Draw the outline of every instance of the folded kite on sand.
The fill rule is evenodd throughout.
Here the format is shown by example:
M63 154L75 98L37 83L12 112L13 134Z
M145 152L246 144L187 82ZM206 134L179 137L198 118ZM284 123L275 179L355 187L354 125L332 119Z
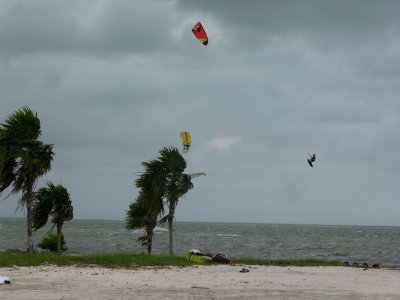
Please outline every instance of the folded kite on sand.
M0 276L0 285L3 284L10 284L11 282L9 278L9 277L4 276Z

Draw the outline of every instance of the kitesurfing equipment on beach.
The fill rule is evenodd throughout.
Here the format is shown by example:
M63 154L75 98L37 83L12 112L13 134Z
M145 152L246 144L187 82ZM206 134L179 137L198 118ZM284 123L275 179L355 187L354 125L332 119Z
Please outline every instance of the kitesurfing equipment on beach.
M190 249L192 250L189 250L185 253L186 259L193 262L202 263L208 263L210 262L222 264L227 264L230 262L227 256L227 255L219 253L213 255L210 253L203 253L199 250L195 249Z
M199 263L211 263L212 261L212 257L205 255L199 250L195 249L191 249L191 250L186 251L185 256L188 261Z

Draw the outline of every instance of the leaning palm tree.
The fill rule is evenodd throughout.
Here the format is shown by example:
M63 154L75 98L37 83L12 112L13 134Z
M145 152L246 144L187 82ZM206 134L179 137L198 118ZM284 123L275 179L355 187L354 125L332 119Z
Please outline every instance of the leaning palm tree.
M131 230L145 228L146 235L138 238L138 240L143 242L142 245L147 245L147 253L150 255L152 251L152 245L153 241L154 229L157 224L157 214L155 214L153 208L150 207L148 202L146 201L146 197L143 192L140 192L138 197L135 202L132 202L129 206L126 217L126 229Z
M46 187L43 187L35 193L35 200L32 212L33 220L33 228L36 230L45 226L50 215L52 216L52 222L57 229L57 252L59 255L62 251L62 229L64 222L72 220L73 216L73 209L71 200L67 189L61 185L55 185L49 181Z
M158 182L160 167L160 163L154 159L150 161L141 163L145 167L145 172L139 176L135 183L140 190L139 194L135 202L131 203L127 212L126 223L126 228L129 230L144 228L146 232L146 236L139 237L139 241L143 241L142 245L147 245L147 253L151 255L154 234L154 230L157 224L159 216L163 214L164 210L163 205L163 194L162 185L159 185L159 180Z
M160 150L160 155L158 159L163 167L163 173L164 195L166 200L166 204L168 208L168 214L159 222L164 224L168 221L169 241L170 248L169 251L170 255L173 255L173 223L176 209L179 199L185 195L189 190L193 188L192 178L206 174L202 173L186 174L184 172L187 164L185 160L176 147L167 147Z
M8 187L12 187L11 191L9 195L21 192L22 195L19 202L18 207L22 207L26 206L27 212L27 225L28 243L27 252L33 252L32 231L32 208L34 197L34 189L38 179L45 174L51 169L51 164L54 154L52 150L53 145L44 144L37 139L41 134L39 118L28 107L23 107L8 116L4 123L0 125L0 194L4 192Z

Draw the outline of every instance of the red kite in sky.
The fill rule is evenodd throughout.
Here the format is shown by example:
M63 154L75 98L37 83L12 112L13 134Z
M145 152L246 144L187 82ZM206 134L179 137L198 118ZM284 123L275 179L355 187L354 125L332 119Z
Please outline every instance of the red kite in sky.
M208 43L208 38L206 33L201 23L199 22L197 22L195 26L192 28L192 32L201 43L206 46Z

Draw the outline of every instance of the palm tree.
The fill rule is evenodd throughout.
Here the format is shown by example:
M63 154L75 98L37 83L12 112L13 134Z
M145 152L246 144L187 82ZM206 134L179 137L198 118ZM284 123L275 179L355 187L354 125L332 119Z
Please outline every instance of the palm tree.
M149 242L148 254L151 252L151 244L154 229L157 223L157 219L164 214L164 203L168 208L168 214L159 221L160 225L168 222L170 249L170 255L173 255L173 224L175 212L179 199L185 195L189 190L193 188L192 178L203 175L204 173L185 174L186 162L176 147L166 147L160 150L160 156L156 159L141 163L146 168L136 181L136 185L140 190L139 195L135 202L131 204L127 213L127 229L133 229L146 227L147 236L142 239L147 239Z
M146 236L139 237L138 240L143 242L142 245L147 245L147 252L150 256L152 249L152 244L153 240L154 230L157 224L157 215L153 213L154 211L146 200L146 195L142 192L140 192L138 197L135 202L131 203L127 212L126 221L126 228L129 230L139 229L144 228L146 232Z
M35 193L35 200L32 212L33 220L33 228L36 230L43 227L47 222L49 215L52 215L52 222L57 228L57 252L59 255L62 251L62 229L64 222L72 220L73 216L73 208L68 190L63 185L55 185L49 181L46 187L43 187Z
M9 195L21 192L22 195L18 205L20 207L26 206L27 212L27 225L28 243L27 252L33 252L32 231L32 208L34 197L34 189L38 179L45 174L51 169L51 164L54 154L52 150L53 145L45 144L38 140L41 133L39 118L28 107L23 107L9 115L4 124L0 124L0 194L5 191L8 187L13 186Z
M143 241L142 245L147 245L147 250L148 254L151 254L154 234L154 228L156 227L159 215L163 214L164 210L163 205L163 191L158 184L157 178L159 177L159 167L161 166L159 162L155 160L141 163L145 168L145 172L135 181L136 185L140 190L139 194L135 202L131 203L127 212L126 223L127 221L126 228L129 230L144 228L147 236L139 237L139 241Z
M183 173L187 165L185 160L176 147L166 147L160 150L160 155L158 159L163 167L162 168L162 182L159 183L164 185L164 195L168 209L168 214L159 222L162 223L168 222L169 240L170 249L169 250L170 255L173 255L173 223L176 209L179 199L185 195L189 190L193 188L192 178L206 174L202 173L187 174Z

